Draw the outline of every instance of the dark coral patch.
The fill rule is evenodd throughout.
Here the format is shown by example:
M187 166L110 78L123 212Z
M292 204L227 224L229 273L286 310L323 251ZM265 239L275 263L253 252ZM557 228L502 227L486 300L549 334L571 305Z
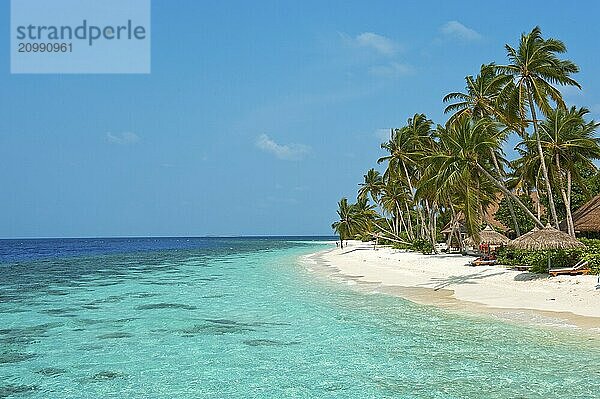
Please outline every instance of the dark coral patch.
M3 398L8 398L14 395L23 394L29 392L37 391L40 387L33 385L14 385L10 384L12 385L0 386L0 398L5 399Z
M164 309L176 309L193 310L198 309L194 306L188 305L186 304L172 303L153 303L155 304L151 304L141 305L135 308L141 310Z
M287 342L275 340L265 339L255 339L253 340L247 340L243 341L245 345L252 346L286 346L298 344L301 342L295 341Z
M17 363L25 361L33 358L38 355L30 353L10 352L5 352L0 354L0 364L6 364Z
M103 371L93 375L91 378L91 381L98 382L107 381L112 380L117 378L121 378L125 376L123 373L112 371Z
M50 367L46 368L45 368L35 371L39 374L48 377L54 377L59 376L67 372L66 371L66 370L58 368Z
M134 335L129 333L123 332L112 332L114 333L110 333L99 335L96 337L99 339L118 339L131 337Z

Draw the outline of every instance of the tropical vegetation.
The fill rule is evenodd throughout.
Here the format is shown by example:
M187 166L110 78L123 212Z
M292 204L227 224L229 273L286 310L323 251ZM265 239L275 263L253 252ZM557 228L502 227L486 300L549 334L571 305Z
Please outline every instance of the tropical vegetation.
M541 228L548 224L565 231L575 238L573 211L600 190L600 177L594 161L600 158L600 141L595 134L600 124L591 119L587 109L567 105L559 88L572 86L581 90L581 84L573 78L580 68L565 57L566 45L555 38L544 38L538 26L529 32L522 34L517 46L505 45L507 60L503 63L488 63L481 66L477 75L465 77L465 90L448 93L443 99L448 120L443 124L436 124L423 113L415 113L403 126L391 129L389 140L380 145L385 153L364 175L358 189L356 203L352 204L344 197L338 204L338 219L332 226L342 241L352 238L384 240L394 244L433 252L444 228L448 243L454 241L463 246L459 227L463 225L467 235L477 239L494 209L497 219L517 237L535 227ZM515 143L515 157L509 160L503 150L509 142Z

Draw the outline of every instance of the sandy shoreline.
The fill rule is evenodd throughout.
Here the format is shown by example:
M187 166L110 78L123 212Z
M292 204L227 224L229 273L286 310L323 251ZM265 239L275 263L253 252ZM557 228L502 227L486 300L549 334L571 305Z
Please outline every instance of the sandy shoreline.
M600 332L600 289L596 289L598 276L561 276L550 278L544 275L538 275L492 266L482 266L474 267L465 265L473 258L457 255L425 255L386 248L373 249L372 245L359 242L351 242L347 248L326 250L307 256L307 260L323 267L322 271L330 277L352 281L363 288L396 295L415 302L471 312L492 314L500 318L537 324L578 327Z

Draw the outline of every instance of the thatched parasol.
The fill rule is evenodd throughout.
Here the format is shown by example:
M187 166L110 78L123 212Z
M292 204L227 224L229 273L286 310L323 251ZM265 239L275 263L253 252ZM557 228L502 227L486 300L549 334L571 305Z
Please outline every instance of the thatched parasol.
M476 243L473 236L469 237L466 241L468 244L477 245L485 243L491 245L505 245L509 243L510 239L500 233L495 231L489 224L479 233L479 241L480 242Z
M509 247L519 249L533 250L556 249L566 249L583 247L584 245L579 241L567 234L548 225L542 229L535 229L515 239L508 244Z

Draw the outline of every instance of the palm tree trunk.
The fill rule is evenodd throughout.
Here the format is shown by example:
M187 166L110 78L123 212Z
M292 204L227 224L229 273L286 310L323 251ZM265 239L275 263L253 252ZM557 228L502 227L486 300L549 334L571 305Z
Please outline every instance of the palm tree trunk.
M426 220L425 216L423 212L422 206L420 206L418 202L415 202L415 203L417 210L417 215L419 220L420 232L420 238L425 238L426 236L426 225L425 227Z
M411 200L415 205L417 212L417 219L421 218L420 219L421 233L422 238L426 236L425 215L424 216L423 211L419 205L414 199L414 189L412 185L411 179L408 172L407 167L404 161L401 162L403 169L404 173L409 187Z
M571 208L572 192L572 179L571 170L567 170L567 194L569 209ZM574 238L576 234L572 212L569 217L573 233Z
M536 139L536 143L539 157L540 157L540 163L546 187L549 205L553 221L555 228L559 229L559 224L555 206L552 192L551 185L548 174L548 170L546 164L544 155L538 130L537 119L535 110L535 106L531 92L531 88L528 82L527 84L528 94L528 98L531 112L534 129L534 134Z
M434 201L431 206L430 223L430 227L431 241L434 253L438 254L437 250L436 245L437 242L436 238L436 206Z
M403 212L401 212L400 215L400 224L401 228L400 227L399 230L399 234L400 234L402 230L401 227L402 228L406 231L408 230L407 227L406 223L403 216Z
M510 214L512 219L515 230L516 235L518 238L521 234L516 215L512 201L510 197L506 197L509 209ZM500 177L504 177L503 171L500 167L496 154L493 150L490 150L493 163L495 168L497 172Z
M411 244L403 240L392 232L393 231L387 230L375 222L374 221L374 225L384 232L392 236L387 236L383 237L387 240L407 245Z
M449 251L452 247L452 238L454 237L456 213L454 207L450 204L451 214L452 214L450 222L450 226L451 230L449 235L448 236L447 241L447 246Z
M477 162L476 166L485 176L505 194L512 198L515 202L534 222L537 226L543 228L544 226L538 218L522 203L518 197L509 190L500 182L496 179L484 168Z
M423 222L424 222L424 232L423 236L428 238L426 239L430 241L430 223L431 209L429 203L429 202L426 198L425 201L426 216Z
M563 174L561 166L559 154L555 154L555 159L557 170L558 180L563 201L565 205L566 217L566 222L568 234L575 238L575 233L573 224L573 220L571 210L570 198L568 197L567 192L564 186L563 177L562 179Z
M410 213L410 209L408 204L409 203L405 201L405 205L407 212L408 230L408 237L410 240L414 240L413 230L412 219Z
M539 180L537 176L536 175L535 186L535 191L537 195L536 206L537 216L541 221L541 205L540 200L541 196L540 195L539 184Z

